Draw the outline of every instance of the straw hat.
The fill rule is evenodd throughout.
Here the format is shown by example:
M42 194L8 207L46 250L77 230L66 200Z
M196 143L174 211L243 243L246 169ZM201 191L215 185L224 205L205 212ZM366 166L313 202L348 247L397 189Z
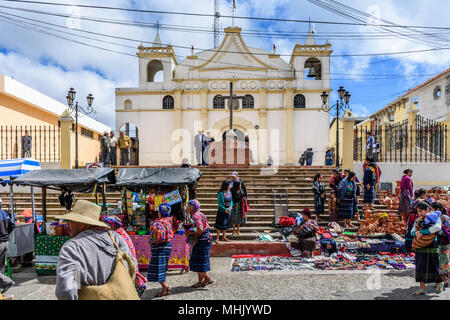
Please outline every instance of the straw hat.
M71 212L60 217L65 220L73 221L82 223L90 225L100 226L101 227L110 228L110 226L105 223L100 221L101 207L89 201L85 200L77 200Z

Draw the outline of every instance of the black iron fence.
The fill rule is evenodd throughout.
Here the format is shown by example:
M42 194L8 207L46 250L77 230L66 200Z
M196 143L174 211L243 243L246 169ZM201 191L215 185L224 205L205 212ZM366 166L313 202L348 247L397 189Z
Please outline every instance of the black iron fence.
M60 162L60 129L56 126L47 125L49 126L0 126L0 160L12 159L16 158L29 157L33 158L41 162ZM29 139L22 139L26 130L31 138L31 145L27 148L25 140ZM25 142L23 146L21 142Z
M390 124L383 126L372 126L371 129L362 126L355 129L354 136L354 161L363 161L366 155L371 151L376 160L380 162L446 162L450 161L450 155L446 153L449 136L449 132L446 125L418 116L412 124L406 120L398 123ZM370 150L367 149L368 133L370 131L374 138L375 144L374 148Z

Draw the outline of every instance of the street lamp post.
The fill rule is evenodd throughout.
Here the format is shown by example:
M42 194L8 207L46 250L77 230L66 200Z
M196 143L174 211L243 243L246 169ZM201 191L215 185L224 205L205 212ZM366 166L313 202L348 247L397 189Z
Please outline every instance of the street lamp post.
M349 92L345 90L341 85L338 91L339 96L339 100L337 100L336 104L328 108L327 105L328 98L328 94L325 90L321 95L322 100L323 104L321 108L322 111L329 112L334 108L336 109L336 166L338 169L340 165L339 150L339 119L341 111L345 111L346 109L350 109L349 104L350 98L351 96Z
M92 94L90 94L86 97L88 106L86 110L78 104L78 101L76 101L74 106L75 95L76 97L76 91L71 87L66 97L68 105L69 112L75 116L75 168L77 169L79 168L78 155L78 124L79 110L85 115L93 113L95 114L96 112L92 107L92 105L94 98Z

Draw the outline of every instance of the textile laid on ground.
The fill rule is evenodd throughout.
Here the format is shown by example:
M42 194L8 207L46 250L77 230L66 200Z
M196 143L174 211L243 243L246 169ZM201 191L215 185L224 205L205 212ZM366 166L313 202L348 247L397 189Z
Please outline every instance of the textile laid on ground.
M231 268L231 272L246 271L297 270L356 270L379 269L395 269L399 270L414 269L415 264L414 257L403 254L369 254L334 253L330 257L318 256L310 258L290 257L270 256L240 257L232 256Z

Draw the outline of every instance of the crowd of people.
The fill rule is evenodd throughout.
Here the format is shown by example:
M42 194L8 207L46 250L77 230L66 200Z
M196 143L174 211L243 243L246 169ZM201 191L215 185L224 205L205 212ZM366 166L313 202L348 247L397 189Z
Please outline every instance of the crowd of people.
M126 166L130 165L130 150L132 146L132 140L122 131L119 132L119 138L116 137L113 131L109 132L104 132L102 137L100 140L100 145L101 153L100 151L101 159L99 159L103 162L104 166L114 165L115 167L118 163L117 158L117 148L120 152L120 157L119 162L121 166Z

